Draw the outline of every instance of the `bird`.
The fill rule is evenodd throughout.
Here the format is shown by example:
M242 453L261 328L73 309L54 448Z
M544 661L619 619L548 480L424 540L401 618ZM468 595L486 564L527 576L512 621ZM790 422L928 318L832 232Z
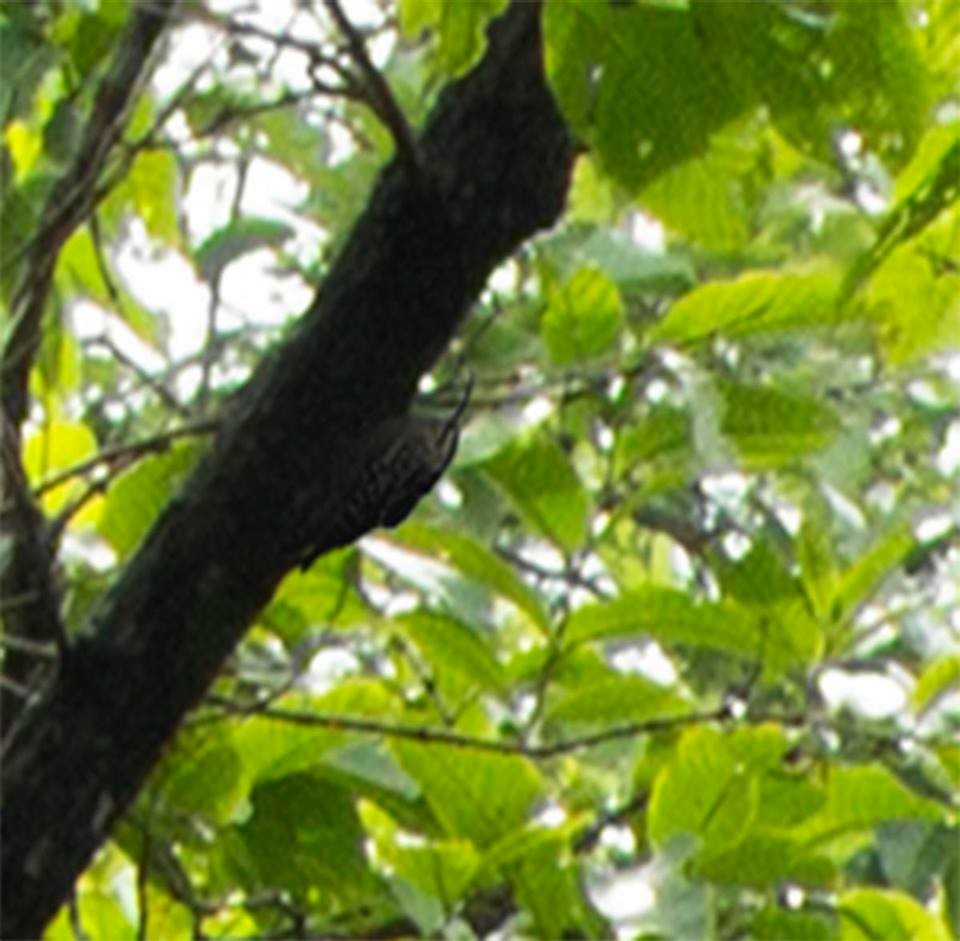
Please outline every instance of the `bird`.
M457 405L450 415L442 419L426 418L411 413L379 423L370 431L361 447L361 468L350 491L336 514L318 522L318 539L300 560L301 569L307 569L322 552L349 545L374 528L393 528L406 519L420 501L441 477L456 453L462 418L470 399L473 383L471 376Z

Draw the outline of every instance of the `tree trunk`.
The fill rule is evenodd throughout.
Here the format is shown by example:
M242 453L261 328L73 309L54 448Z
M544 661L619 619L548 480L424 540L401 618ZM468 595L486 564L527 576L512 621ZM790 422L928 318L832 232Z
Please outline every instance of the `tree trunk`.
M383 172L339 259L290 339L270 354L230 405L212 448L180 494L170 502L120 579L91 617L87 639L66 662L40 702L22 715L5 749L2 777L2 938L38 937L137 790L188 710L195 704L308 539L323 547L324 527L347 497L366 430L408 408L419 377L438 357L494 267L537 230L557 220L568 185L573 146L543 78L538 3L517 1L491 28L489 47L477 68L443 92L418 143L419 173L396 161Z

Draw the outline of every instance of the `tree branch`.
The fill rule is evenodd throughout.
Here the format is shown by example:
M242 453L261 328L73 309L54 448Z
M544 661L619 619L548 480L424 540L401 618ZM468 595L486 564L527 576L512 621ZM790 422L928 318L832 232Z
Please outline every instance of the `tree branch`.
M413 178L397 159L384 171L327 279L295 331L264 361L225 411L213 446L180 494L173 499L86 626L87 640L77 646L40 702L25 712L3 751L2 937L36 937L64 900L78 875L133 797L186 712L198 701L252 620L307 545L328 547L373 429L407 411L421 375L436 361L493 269L537 230L555 222L563 207L573 156L569 135L543 78L538 3L516 2L490 29L490 43L478 67L443 91L418 143L422 171Z
M326 9L346 39L348 52L362 75L368 93L370 105L388 128L393 138L397 154L409 173L415 176L419 172L420 164L415 140L408 124L387 83L368 55L363 38L343 12L338 0L323 0Z
M207 702L232 714L250 715L287 724L321 728L336 731L365 733L387 738L395 738L498 754L521 756L536 760L544 760L612 741L632 738L664 730L727 720L729 713L725 707L712 710L657 717L604 729L598 732L539 745L485 738L454 732L444 728L393 723L362 717L274 707L238 706L220 697L210 697Z
M188 425L184 425L144 438L104 448L96 454L48 477L33 489L33 496L38 497L71 479L85 475L102 464L110 465L114 469L127 467L131 463L147 454L158 453L168 450L172 443L182 438L209 435L216 431L219 423L216 419L206 419Z

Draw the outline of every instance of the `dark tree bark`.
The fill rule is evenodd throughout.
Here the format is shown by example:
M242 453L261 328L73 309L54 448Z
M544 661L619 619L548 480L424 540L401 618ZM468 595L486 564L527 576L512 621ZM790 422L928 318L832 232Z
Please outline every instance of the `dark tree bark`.
M543 78L538 3L517 1L491 28L489 48L475 70L443 92L418 143L419 173L396 162L385 170L336 264L291 338L268 356L228 409L214 445L181 493L171 502L88 625L89 638L66 662L40 702L23 714L4 753L2 827L2 938L35 938L68 895L73 883L136 793L163 748L308 541L323 548L325 520L333 520L350 490L367 431L408 408L419 377L437 359L493 268L537 230L554 222L562 210L572 159L571 141Z

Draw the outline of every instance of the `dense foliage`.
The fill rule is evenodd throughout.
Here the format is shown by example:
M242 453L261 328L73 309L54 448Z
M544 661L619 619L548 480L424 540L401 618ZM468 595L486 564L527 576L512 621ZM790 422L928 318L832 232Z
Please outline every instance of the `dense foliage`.
M960 937L960 710L960 211L960 7L948 0L770 2L552 0L542 11L547 76L580 147L565 218L495 273L447 355L423 384L423 409L442 412L472 374L475 388L458 455L446 478L397 531L380 531L287 577L49 930L50 938L482 935L902 939ZM21 458L35 495L59 528L65 623L76 631L203 452L221 404L294 321L341 245L396 140L321 4L184 4L149 83L138 86L98 174L97 194L57 254L33 371ZM0 11L4 305L30 270L36 233L51 223L49 195L83 143L97 91L116 64L128 3L50 1ZM446 82L472 68L499 3L402 0L398 5L344 4L414 130ZM263 192L275 184L299 201L286 209ZM7 362L17 323L2 324Z

